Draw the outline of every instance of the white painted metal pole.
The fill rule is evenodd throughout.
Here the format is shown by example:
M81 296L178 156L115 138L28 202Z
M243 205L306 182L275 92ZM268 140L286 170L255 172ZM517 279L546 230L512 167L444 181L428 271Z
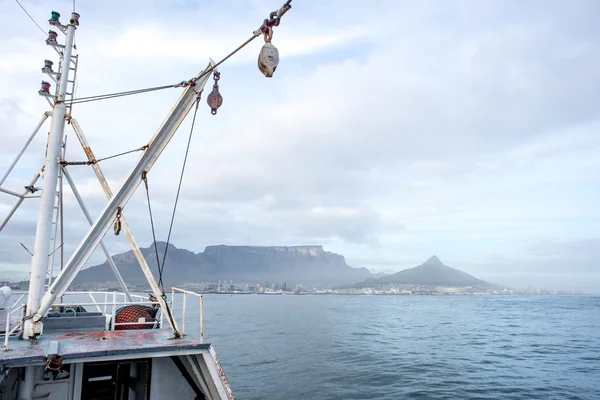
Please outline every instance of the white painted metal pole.
M43 294L50 250L50 241L52 233L52 223L59 168L58 160L61 155L65 122L66 105L64 101L69 77L71 56L75 32L75 26L67 25L66 39L62 61L64 66L60 78L56 101L53 110L51 128L47 148L43 183L38 216L34 249L32 260L28 302L27 303L27 317L33 317L39 310ZM43 328L41 322L34 322L32 318L27 318L24 325L24 338L31 339L42 334Z
M111 330L113 331L115 330L116 322L116 292L113 292L113 296L112 312L112 323Z
M58 207L55 217L54 226L54 230L52 242L52 251L50 256L49 267L48 288L52 283L54 274L54 270L55 254L57 249L56 244L57 242L58 226L60 214L59 213L60 211Z
M10 334L11 311L8 307L5 311L6 315L5 335L4 346L4 351L8 351L8 342Z
M60 189L59 194L60 228L60 269L64 268L64 214L63 187L63 183L62 170L59 176L59 187ZM63 152L62 157L64 161L66 156L67 136L65 136L63 144L62 143L63 148Z
M23 147L7 170L2 178L0 178L0 186L3 184L20 158L26 150L31 142L38 132L46 120L51 114L50 112L45 112L42 118L28 139Z
M112 259L108 250L101 240L100 246L106 257L107 261L114 273L116 278L129 301L133 301L131 294L128 289L125 282L120 274L117 267ZM66 168L62 167L62 172L72 190L74 195L82 210L86 218L90 225L92 225L93 221L86 206L85 205L78 191L70 174Z
M186 294L187 293L183 292L183 296L182 315L182 324L181 333L184 334L185 334L185 329L186 311Z

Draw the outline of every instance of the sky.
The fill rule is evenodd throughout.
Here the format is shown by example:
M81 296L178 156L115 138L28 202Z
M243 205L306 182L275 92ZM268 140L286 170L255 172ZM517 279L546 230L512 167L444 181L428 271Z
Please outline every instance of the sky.
M350 265L378 272L394 272L421 264L434 253L446 264L483 279L513 287L583 290L600 294L600 113L600 28L597 24L598 1L385 1L363 2L334 0L325 2L295 0L274 34L273 43L280 51L280 65L270 80L261 75L255 62L264 40L258 38L220 68L223 105L213 117L205 99L213 84L210 80L198 113L171 242L178 247L200 252L208 245L323 245L326 250L344 255ZM243 42L280 3L269 0L204 2L188 1L78 1L75 9L81 16L76 38L79 63L76 92L79 97L171 84L190 79L206 66L209 57L219 60ZM3 54L0 66L0 171L2 175L48 105L38 94L44 59L58 60L42 33L14 1L3 0L0 21ZM79 121L97 157L104 157L143 146L152 137L182 91L181 88L73 106L73 116ZM190 115L149 175L149 188L158 241L166 238L191 122ZM27 200L0 235L0 277L19 278L28 273L30 257L20 243L32 250L38 201ZM3 186L20 192L43 162L47 123ZM123 211L141 247L153 243L145 192L142 185ZM97 217L106 200L90 168L73 166L69 168L93 216ZM65 257L73 251L88 227L69 189L65 194ZM50 10L57 10L66 21L73 6L71 1L37 2L22 0L22 4L45 31ZM100 163L112 186L118 188L141 154L136 153ZM68 160L84 160L84 155L70 127L66 126ZM126 239L109 233L104 240L113 254L129 250ZM4 215L15 199L0 192L0 215ZM102 254L97 250L87 264L102 263Z

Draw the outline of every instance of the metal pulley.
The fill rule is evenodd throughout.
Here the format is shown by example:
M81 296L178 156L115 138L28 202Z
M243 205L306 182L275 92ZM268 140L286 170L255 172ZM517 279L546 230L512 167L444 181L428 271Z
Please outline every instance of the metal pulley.
M279 61L279 54L277 48L270 42L266 42L263 46L259 54L258 61L258 67L261 72L268 78L272 77L278 65Z
M258 67L261 72L268 78L272 77L278 65L279 61L279 54L278 50L271 42L273 35L273 29L271 25L267 26L268 20L265 21L264 38L265 43L263 46L259 54L258 61Z
M218 81L220 78L220 74L218 71L214 71L213 75L214 83L212 92L208 95L207 100L208 105L211 109L211 114L216 116L217 110L223 103L223 98L219 92L219 88Z
M268 19L265 19L262 25L255 34L263 33L265 43L260 52L258 58L258 68L264 76L269 78L272 77L279 63L279 53L277 48L272 44L273 28L279 26L282 16L292 8L290 4L292 0L287 0L279 10L271 12Z

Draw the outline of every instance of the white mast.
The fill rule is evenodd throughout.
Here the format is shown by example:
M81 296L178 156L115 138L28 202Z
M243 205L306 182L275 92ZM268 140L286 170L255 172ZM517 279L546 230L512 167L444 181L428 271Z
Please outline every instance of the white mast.
M33 324L31 317L36 314L40 307L46 280L51 242L54 207L55 202L61 153L65 123L66 106L65 102L71 66L71 57L76 27L78 24L79 14L73 13L69 24L65 27L58 22L58 14L53 12L53 18L49 21L53 25L57 25L66 35L64 50L61 55L62 70L59 78L55 101L53 106L51 126L48 142L43 177L42 191L37 223L35 241L31 266L31 272L27 310L27 318L24 325L24 337L30 339L42 334L42 324Z

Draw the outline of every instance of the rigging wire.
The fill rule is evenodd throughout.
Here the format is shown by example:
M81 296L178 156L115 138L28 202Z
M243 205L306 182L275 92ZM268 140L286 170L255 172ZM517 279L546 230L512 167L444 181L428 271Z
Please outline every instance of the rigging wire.
M163 256L162 265L161 276L164 269L169 244L173 226L180 193L186 165L191 142L194 130L195 121L200 100L200 96L197 97L194 113L191 127L184 158L178 186L177 192L175 200L168 234L167 239L165 251Z
M149 92L170 88L174 88L183 86L184 82L176 84L160 86L148 88L108 94L84 97L72 99L69 101L65 101L65 103L74 104L78 104L92 101L103 100L117 97L121 97Z
M157 245L155 229L152 212L149 194L149 189L147 179L147 173L145 170L142 174L142 179L145 185L147 201L151 224L154 247L156 256L157 265L159 273L159 280L158 284L162 293L161 292L161 296L165 301L165 309L166 315L171 324L174 329L175 323L171 309L166 301L167 296L166 296L164 288L164 284L162 278L162 270L158 253L158 249ZM175 331L176 338L180 336L179 332Z
M160 287L164 295L163 273L171 235L175 217L182 183L190 147L191 141L193 135L196 117L197 117L197 112L200 100L200 96L197 97L195 108L184 158L177 192L173 210L168 235L165 250L163 257L162 263L160 262L156 237L156 233L151 206L147 176L145 170L142 174L142 179L145 185L146 191L146 195L150 219L152 233L156 257L157 259L157 265L159 276L158 284Z
M76 98L65 102L71 104L79 104L87 102L102 100L144 93L171 88L186 86L188 82L184 81L177 84L160 86L149 88L101 95ZM215 70L219 66L242 49L256 38L262 34L260 30L255 31L252 36L235 49L209 69L198 76L198 80Z
M142 146L142 147L124 152L110 156L99 159L96 160L96 163L99 162L114 158L125 155L135 152L144 150L148 148L148 145L147 145Z
M51 256L57 251L61 248L63 247L64 243L60 244L56 249L55 247L54 251L51 251L53 252L48 255Z
M23 283L31 274L31 272L28 272L23 279L17 283L12 285L13 287L13 289L18 289L21 283Z
M22 242L20 243L23 248L33 257L33 254Z
M93 160L81 161L70 161L60 160L60 164L64 166L71 165L93 165L103 161L118 157L136 152L145 150L149 147L146 145L142 146L142 147L113 155L98 159Z
M234 50L218 62L211 68L201 74L198 78L199 79L200 79L213 71L219 66L242 49L251 42L257 37L261 35L261 34L260 30L258 30L254 32L252 36Z
M291 0L287 0L283 7L278 10L271 13L270 15L270 19L265 19L262 25L257 30L253 32L252 36L227 55L213 66L202 73L195 79L198 80L212 72L219 66L242 49L256 38L262 34L266 34L266 32L272 32L272 26L278 26L281 18L291 7ZM144 93L163 89L187 86L189 84L193 83L193 81L184 81L174 85L167 85L144 89L141 89L123 92L72 99L65 103L75 104L108 99ZM75 0L73 0L73 7L75 7Z
M164 286L162 283L162 272L160 264L160 261L158 253L158 249L156 240L156 236L150 199L148 182L147 179L147 173L145 170L142 174L142 179L145 185L147 202L148 206L150 220L153 240L155 250L158 272L159 270L159 285L164 294Z
M34 19L27 11L24 7L19 1L20 0L15 0L17 3L21 8L27 15L36 26L41 30L45 37L47 34L46 32Z

